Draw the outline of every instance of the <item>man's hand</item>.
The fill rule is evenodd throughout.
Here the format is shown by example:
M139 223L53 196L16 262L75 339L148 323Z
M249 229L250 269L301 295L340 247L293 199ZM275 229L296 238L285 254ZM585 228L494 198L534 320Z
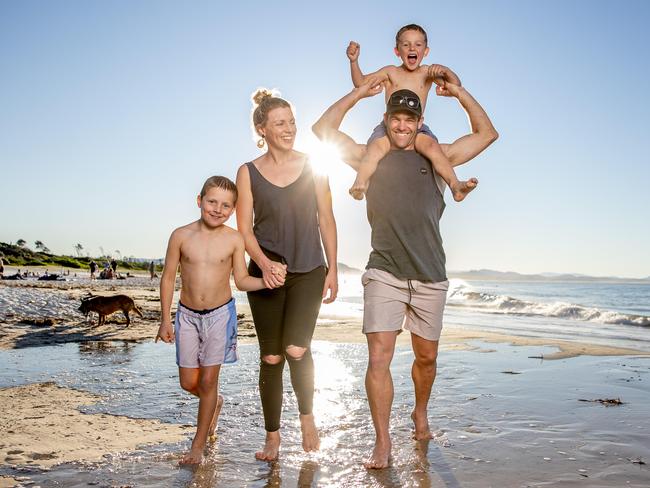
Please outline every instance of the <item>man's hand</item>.
M458 85L451 83L443 83L445 84L436 86L436 95L440 96L453 97L458 98L460 93L463 88Z
M157 343L159 339L166 343L173 343L175 338L174 335L174 330L170 322L166 321L167 322L162 322L159 328L158 332L156 336L155 341Z
M359 99L374 96L382 92L384 83L380 76L369 76L364 83L357 88L356 89L359 96Z
M349 45L347 48L346 52L348 59L349 57L350 62L356 62L358 59L360 52L360 45L354 41L350 41Z
M428 77L433 80L434 83L439 86L442 86L446 83L457 84L455 85L461 86L461 82L459 78L452 70L447 67L443 65L433 64L428 67Z
M337 272L331 269L327 274L324 285L322 294L323 302L321 303L327 304L331 303L336 299L338 291L338 283ZM328 289L329 291L329 297L328 294Z

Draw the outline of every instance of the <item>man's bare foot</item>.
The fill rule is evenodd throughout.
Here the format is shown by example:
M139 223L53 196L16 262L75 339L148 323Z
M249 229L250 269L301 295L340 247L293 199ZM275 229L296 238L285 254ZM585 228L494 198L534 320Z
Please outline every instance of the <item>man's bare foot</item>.
M320 444L319 434L315 424L314 418L313 414L302 415L301 413L300 418L302 437L302 447L305 452L310 452L319 450Z
M266 435L265 445L261 451L256 452L255 456L257 460L268 461L274 461L278 459L280 445L281 439L279 430L274 432L267 432Z
M458 181L456 185L452 185L451 189L453 196L454 200L458 202L462 201L478 184L478 180L475 178L471 178L466 181Z
M349 193L354 199L359 200L363 200L368 188L368 183L361 181L357 178L350 189L349 188Z
M203 448L200 448L192 446L190 450L181 460L178 464L185 465L197 465L201 463L203 459Z
M216 433L216 429L221 409L225 398L219 393L217 402L209 430L208 435L208 443L215 443L217 438Z
M391 457L390 455L391 451L391 446L389 442L387 445L380 445L376 443L371 455L363 464L366 469L381 469L386 468L390 465Z
M414 424L413 439L418 440L432 439L434 437L430 430L427 416L417 416L414 410L411 414L411 418Z

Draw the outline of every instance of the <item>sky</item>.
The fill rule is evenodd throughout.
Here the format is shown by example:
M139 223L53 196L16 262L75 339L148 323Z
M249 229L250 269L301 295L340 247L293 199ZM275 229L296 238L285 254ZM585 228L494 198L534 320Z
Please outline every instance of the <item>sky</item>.
M312 153L314 162L329 173L339 234L339 261L363 269L371 246L364 202L353 201L346 193L354 178L352 171L318 143L309 130L323 111L352 88L345 48L351 39L361 43L360 67L367 72L397 61L393 51L395 33L403 24L418 23L428 31L430 52L424 62L445 64L458 73L464 85L484 107L500 134L499 140L458 172L460 178L477 177L481 184L463 203L456 203L446 194L447 206L441 225L449 270L492 269L525 273L562 272L633 277L650 276L650 207L644 182L650 181L648 122L650 64L648 60L650 3L641 0L614 2L584 1L342 2L190 2L114 0L110 2L3 0L0 11L0 242L41 240L55 253L73 254L76 242L92 255L107 254L155 258L163 257L170 231L199 217L195 198L205 178L217 173L234 178L239 165L260 156L250 131L251 94L259 86L275 88L295 106L299 133L295 149ZM469 131L466 115L455 100L430 95L424 117L441 142L451 142ZM363 101L347 116L342 129L364 143L384 111L382 96Z

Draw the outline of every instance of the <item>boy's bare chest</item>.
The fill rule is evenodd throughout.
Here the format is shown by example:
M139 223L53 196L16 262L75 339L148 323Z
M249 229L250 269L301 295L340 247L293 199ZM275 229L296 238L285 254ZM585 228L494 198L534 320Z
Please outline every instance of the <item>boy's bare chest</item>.
M228 240L222 239L210 239L200 238L202 239L189 240L183 243L181 258L181 262L190 265L196 265L216 267L223 266L231 266L232 261L233 247L232 243Z
M389 75L389 82L386 87L386 99L387 101L392 93L399 90L406 89L413 91L418 95L423 103L426 103L427 96L432 84L425 75L419 72L413 73L401 73L397 71Z

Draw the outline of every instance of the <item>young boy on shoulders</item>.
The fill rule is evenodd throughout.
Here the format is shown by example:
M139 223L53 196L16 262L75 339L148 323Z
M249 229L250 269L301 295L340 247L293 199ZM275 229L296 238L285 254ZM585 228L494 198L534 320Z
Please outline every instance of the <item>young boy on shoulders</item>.
M403 62L400 66L388 65L369 75L363 75L358 64L360 45L352 40L347 49L347 55L350 61L351 73L354 86L358 88L371 77L375 77L385 87L386 104L394 106L407 106L423 113L429 91L434 82L440 91L448 83L461 85L460 79L454 72L445 66L434 64L428 66L420 64L429 51L426 32L420 25L410 24L401 28L396 35L396 46L393 51ZM418 129L415 144L415 150L430 160L435 170L445 181L452 192L454 200L462 201L468 193L474 189L479 182L475 177L465 181L459 181L452 166L440 148L437 139L428 127L424 124ZM383 120L375 129L368 141L366 154L362 161L355 180L349 192L357 200L362 200L368 188L370 178L374 173L380 160L389 152L390 144L386 135L385 124ZM420 100L406 95L402 90L409 90L416 93Z
M176 342L176 361L179 368L180 385L185 390L199 398L197 429L190 451L181 459L181 464L200 464L209 435L213 437L223 399L218 393L218 378L221 365L237 361L237 316L229 279L232 272L236 287L244 292L265 288L263 279L248 276L244 254L245 250L243 237L235 230L224 225L234 211L237 198L237 187L230 179L220 176L214 176L207 179L196 201L202 213L199 220L174 230L170 237L160 287L161 311L161 324L156 338L168 343ZM181 271L181 293L173 327L170 317L177 270L180 263ZM278 278L283 281L286 270L277 267Z

